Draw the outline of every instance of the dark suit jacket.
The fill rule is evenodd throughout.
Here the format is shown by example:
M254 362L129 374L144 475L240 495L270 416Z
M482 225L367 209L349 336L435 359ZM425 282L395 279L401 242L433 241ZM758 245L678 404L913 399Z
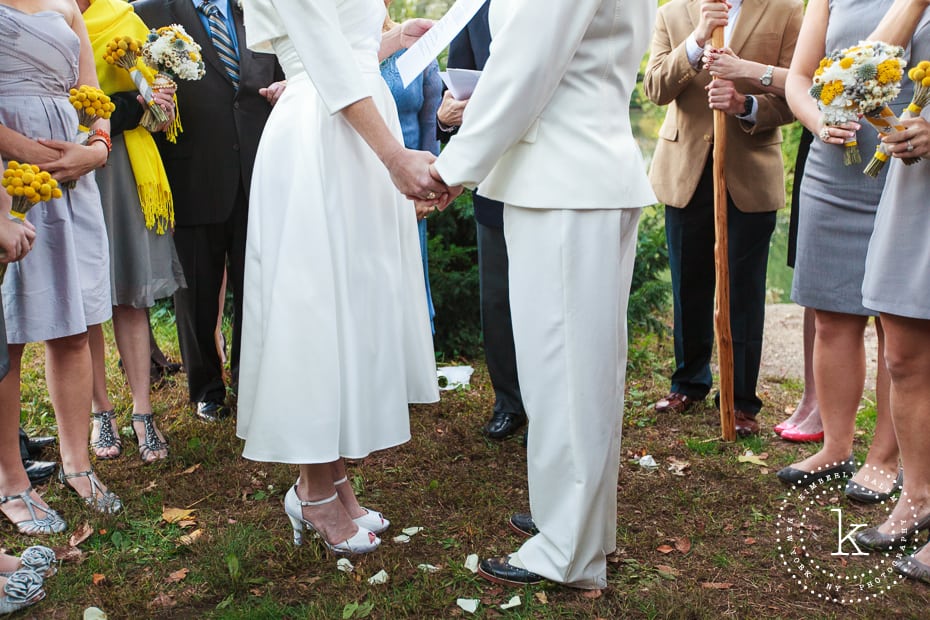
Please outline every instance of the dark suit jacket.
M173 193L176 221L179 227L221 223L230 217L241 182L247 194L250 186L252 169L260 137L271 108L270 104L258 93L259 89L283 78L283 74L273 55L252 52L245 47L246 40L241 11L236 2L232 2L240 55L240 88L236 91L224 68L191 0L139 0L131 5L150 29L180 23L201 47L206 67L206 75L200 81L180 82L177 90L178 108L183 129L174 145L158 134L157 141Z
M482 71L489 56L489 49L491 41L488 18L489 3L487 1L454 40L450 44L447 67ZM484 225L496 228L503 228L503 206L500 202L491 200L480 195L476 192L472 193L476 220ZM440 139L447 141L456 131L447 132L440 132Z

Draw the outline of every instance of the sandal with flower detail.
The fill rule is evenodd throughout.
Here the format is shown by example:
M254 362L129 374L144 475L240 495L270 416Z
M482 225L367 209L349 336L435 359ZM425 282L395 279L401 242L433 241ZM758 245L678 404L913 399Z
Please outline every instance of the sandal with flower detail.
M123 448L121 438L113 431L113 421L115 417L114 410L97 412L92 413L93 421L98 424L98 439L90 441L90 446L94 451L97 458L103 460L110 460L118 458L122 453ZM101 455L99 451L105 450L116 447L117 453L110 455Z
M17 570L27 569L32 570L44 578L48 578L57 574L57 556L53 550L44 546L35 545L29 547L19 556L20 566L16 571L0 571L0 577L10 578Z
M122 507L121 499L110 490L104 491L102 485L92 469L86 471L71 473L65 473L62 467L58 473L58 478L62 485L71 489L77 493L77 490L67 481L79 477L87 477L90 483L91 492L89 497L82 497L86 504L98 512L109 514L114 514L120 511Z
M133 413L131 419L133 423L139 422L144 426L144 441L139 442L139 451L140 457L144 464L150 464L167 458L167 454L162 457L158 457L156 453L162 450L168 451L168 443L167 439L161 439L156 431L152 413L144 414ZM155 458L148 458L153 455Z
M373 532L378 536L388 529L390 525L390 521L381 513L362 506L360 507L367 512L363 515L353 519L356 524ZM344 477L339 480L334 481L332 485L337 486L343 484L348 483L347 477Z
M23 501L32 518L15 523L20 533L28 535L46 535L63 532L67 528L67 524L57 512L49 507L40 505L33 500L30 495L33 489L30 485L25 491L19 494L7 496L0 496L0 505L16 500ZM46 515L40 519L37 514L37 510L41 511Z
M380 545L381 539L375 534L366 528L358 526L356 533L348 539L334 544L329 542L310 521L303 516L302 508L306 506L318 506L338 501L338 494L334 493L331 497L316 501L302 501L297 494L296 484L287 491L284 502L285 512L292 525L294 545L301 546L303 539L303 533L305 529L316 533L324 546L330 551L336 554L361 554L371 552Z
M0 614L10 614L43 600L46 594L43 588L43 579L39 574L29 569L21 569L8 576L2 590L4 595L0 597Z

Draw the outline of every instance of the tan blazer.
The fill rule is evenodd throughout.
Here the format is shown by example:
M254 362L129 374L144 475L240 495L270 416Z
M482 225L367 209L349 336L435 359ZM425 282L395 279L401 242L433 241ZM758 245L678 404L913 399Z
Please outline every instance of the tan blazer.
M559 209L605 209L642 207L655 201L629 119L629 99L636 85L636 74L654 22L655 0L509 0L492 2L488 13L492 37L490 56L464 114L463 123L435 164L443 179L451 185L481 186L481 195L512 205L530 208Z
M708 72L694 70L688 60L685 43L699 21L700 0L673 0L659 8L651 53L644 80L644 92L655 104L668 105L667 115L661 127L649 177L658 199L669 206L683 207L690 203L713 145L713 111L709 108L705 86L711 81ZM732 116L727 117L726 179L729 192L737 208L744 212L766 212L785 207L785 195L780 126L794 120L784 97L762 93L759 80L738 80L736 86L740 93L755 95L758 103L756 124L748 124ZM803 8L801 0L744 0L728 46L740 57L767 65L789 67L802 21Z

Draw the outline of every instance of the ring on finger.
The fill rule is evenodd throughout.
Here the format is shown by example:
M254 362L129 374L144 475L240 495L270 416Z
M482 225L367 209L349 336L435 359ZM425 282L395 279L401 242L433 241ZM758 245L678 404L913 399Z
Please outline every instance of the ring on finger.
M426 197L428 200L432 200L436 198L436 193L432 191L430 191L426 196Z
M910 140L907 140L907 144L906 148L907 152L911 152L914 151L914 147Z
M819 134L820 138L824 141L826 141L831 137L830 134L829 129L828 127L824 127L820 130Z

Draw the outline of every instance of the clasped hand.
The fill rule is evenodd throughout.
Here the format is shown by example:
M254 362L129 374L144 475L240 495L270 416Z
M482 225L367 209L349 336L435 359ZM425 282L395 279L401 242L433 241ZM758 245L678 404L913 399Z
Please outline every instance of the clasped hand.
M708 104L711 109L720 110L730 115L742 114L744 108L745 96L739 93L736 89L732 81L719 78L714 78L705 88L708 93Z
M32 223L7 216L0 215L0 263L6 264L22 259L32 249L36 236L36 230Z
M436 158L432 153L399 148L396 154L386 162L393 182L400 192L414 202L418 219L422 219L437 210L444 210L462 191L461 186L449 188L432 165Z

